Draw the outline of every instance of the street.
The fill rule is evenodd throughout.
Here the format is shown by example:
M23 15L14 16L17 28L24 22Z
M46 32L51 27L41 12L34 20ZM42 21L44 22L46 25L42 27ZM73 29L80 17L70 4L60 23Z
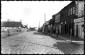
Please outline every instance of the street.
M36 31L28 31L30 32L25 32L12 36L6 38L2 38L1 41L1 46L2 44L1 49L2 47L1 51L2 50L1 52L4 54L83 54L84 52L84 46L82 45L72 43L68 43L67 41L60 39L59 38L55 39L50 36L45 35L41 33L39 33Z

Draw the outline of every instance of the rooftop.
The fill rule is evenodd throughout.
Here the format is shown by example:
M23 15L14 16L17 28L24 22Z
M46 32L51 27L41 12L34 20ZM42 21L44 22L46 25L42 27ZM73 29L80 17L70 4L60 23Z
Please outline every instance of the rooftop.
M9 21L3 21L5 22L1 22L1 27L22 27L22 23L21 22Z

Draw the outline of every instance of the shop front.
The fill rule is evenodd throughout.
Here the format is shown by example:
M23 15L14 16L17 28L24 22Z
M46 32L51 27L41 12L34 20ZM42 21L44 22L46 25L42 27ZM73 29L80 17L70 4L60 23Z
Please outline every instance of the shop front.
M61 29L61 33L63 34L66 34L72 36L74 36L74 19L69 19L71 20L66 20L62 22L61 23L61 27L60 25Z
M66 23L65 28L66 32L65 33L69 35L74 36L74 19L69 19L71 20L67 20Z
M84 17L79 18L74 20L75 26L74 24L75 28L74 26L75 30L75 35L76 37L80 37L80 38L84 39Z

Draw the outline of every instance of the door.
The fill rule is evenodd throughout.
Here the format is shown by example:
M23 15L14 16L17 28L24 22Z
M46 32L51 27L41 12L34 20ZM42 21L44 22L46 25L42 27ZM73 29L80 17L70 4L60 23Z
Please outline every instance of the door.
M78 37L78 25L76 25L76 37Z

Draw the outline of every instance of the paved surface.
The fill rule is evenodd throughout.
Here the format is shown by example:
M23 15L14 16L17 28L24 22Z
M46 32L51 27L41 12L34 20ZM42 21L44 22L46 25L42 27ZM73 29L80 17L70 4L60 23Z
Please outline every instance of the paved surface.
M80 54L78 53L83 54L84 52L84 46L83 45L79 45L72 43L68 43L67 41L59 39L59 37L57 40L52 38L49 36L44 35L35 31L31 31L33 32L26 32L16 35L6 38L1 39L1 43L2 47L1 45L2 51L0 52L7 54L68 54L72 53L75 54Z

